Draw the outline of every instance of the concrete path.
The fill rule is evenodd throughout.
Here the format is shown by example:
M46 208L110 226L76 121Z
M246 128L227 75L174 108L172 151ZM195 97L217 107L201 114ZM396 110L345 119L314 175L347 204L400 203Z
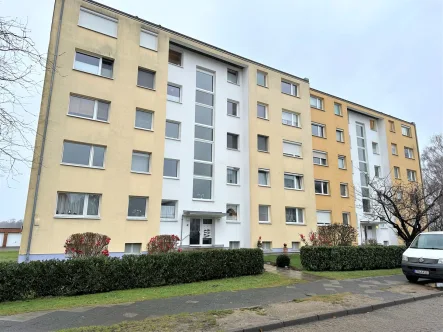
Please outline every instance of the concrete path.
M309 283L304 283L280 287L244 290L243 291L215 293L195 296L186 296L116 305L68 309L49 312L37 312L12 316L0 316L0 331L10 332L27 331L51 331L65 328L96 325L109 325L128 320L141 320L147 317L192 312L227 309L264 305L272 303L283 302L315 295L320 295L347 292L381 298L385 301L390 301L405 298L412 295L390 292L386 289L395 285L407 284L406 278L402 275L344 280L340 281L332 280L321 280Z

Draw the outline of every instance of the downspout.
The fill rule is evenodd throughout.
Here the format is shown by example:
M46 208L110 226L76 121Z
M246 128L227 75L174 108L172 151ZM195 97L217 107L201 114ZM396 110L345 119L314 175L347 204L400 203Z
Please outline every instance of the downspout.
M180 248L182 248L183 244L183 237L182 239L183 235L183 213L181 219L181 224L180 239Z
M45 142L47 134L47 130L49 121L49 115L51 102L54 83L56 64L58 56L58 52L60 36L62 20L64 9L65 0L62 0L62 5L61 5L56 42L53 61L52 68L51 78L46 111L45 120L42 138L42 145L39 160L37 177L31 217L30 228L28 237L28 241L25 261L29 262L30 255L30 251L32 239L33 229L35 222L36 207L37 203L39 187L43 161L43 157L45 148Z

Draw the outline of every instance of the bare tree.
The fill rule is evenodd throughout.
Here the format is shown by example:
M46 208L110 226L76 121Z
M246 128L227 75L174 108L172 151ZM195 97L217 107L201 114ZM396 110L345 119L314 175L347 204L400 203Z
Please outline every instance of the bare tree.
M443 188L443 134L431 136L431 144L424 149L422 155L422 160L424 184L425 190L432 193L438 192L439 188ZM443 216L443 197L437 200L437 204L433 207ZM429 227L433 230L443 231L443 220L440 220Z
M26 24L22 23L15 19L0 17L0 175L17 175L17 163L29 163L33 145L28 138L34 133L33 126L33 114L27 111L25 105L26 99L38 91L39 83L36 79L36 74L44 69L46 62L45 56L37 50L35 44L29 36L29 31Z
M422 183L414 182L392 181L389 176L385 178L375 178L369 181L368 185L370 190L363 193L356 188L355 192L357 197L358 202L363 196L369 200L369 212L365 213L371 221L377 221L384 222L392 226L398 237L402 239L408 247L417 235L431 227L437 223L441 223L443 216L435 207L443 196L443 188L437 188L431 191L424 190Z

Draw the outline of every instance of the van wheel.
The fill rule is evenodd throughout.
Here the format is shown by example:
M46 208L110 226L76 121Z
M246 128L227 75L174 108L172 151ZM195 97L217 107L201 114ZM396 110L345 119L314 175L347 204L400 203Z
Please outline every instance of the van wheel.
M412 283L416 283L418 281L419 277L413 276L406 276L407 280Z

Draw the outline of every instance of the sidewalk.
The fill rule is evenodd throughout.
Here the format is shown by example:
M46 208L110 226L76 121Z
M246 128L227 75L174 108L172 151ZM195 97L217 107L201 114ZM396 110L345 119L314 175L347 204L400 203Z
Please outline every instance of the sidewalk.
M146 301L119 305L79 308L60 310L49 312L38 312L9 316L0 317L0 330L9 332L28 331L50 331L66 328L96 325L110 325L124 321L141 320L149 317L167 315L249 307L264 306L274 303L286 302L318 295L328 295L338 293L350 293L354 295L363 295L370 300L376 298L378 303L413 297L418 292L422 294L436 292L423 286L416 286L418 291L410 291L406 289L410 285L402 275L336 281L334 280L321 280L313 282L280 287L216 293L194 296L188 296ZM403 291L401 287L406 287Z

